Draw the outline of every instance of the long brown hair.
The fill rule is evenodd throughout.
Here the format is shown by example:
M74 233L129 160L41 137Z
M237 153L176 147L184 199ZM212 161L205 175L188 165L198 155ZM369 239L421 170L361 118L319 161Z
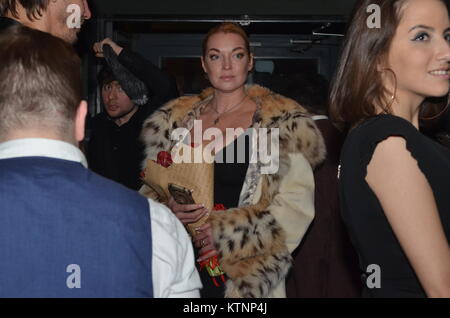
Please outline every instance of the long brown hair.
M20 18L18 16L17 5L19 4L25 9L28 19L33 20L39 19L42 15L42 11L44 11L48 8L49 0L0 0L0 16L3 16L9 13L16 18Z
M353 10L351 21L348 27L340 61L331 88L329 106L329 114L333 121L341 127L349 128L356 125L365 119L378 114L375 105L382 105L384 114L392 114L391 104L393 100L388 97L396 94L387 90L383 83L382 74L378 69L387 55L397 28L402 17L401 12L404 5L408 0L359 0ZM439 113L447 104L447 98L431 98L425 100L421 107L421 118L429 118ZM381 28L369 28L367 24L368 15L367 8L372 4L378 5L381 12ZM387 70L396 82L395 74L392 70Z

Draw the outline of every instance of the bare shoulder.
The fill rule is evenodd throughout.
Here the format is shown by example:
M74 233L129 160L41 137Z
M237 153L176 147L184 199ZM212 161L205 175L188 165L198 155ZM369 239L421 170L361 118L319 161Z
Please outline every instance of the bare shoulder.
M407 148L407 142L403 137L395 136L391 136L378 143L375 149L372 157L367 168L366 180L370 183L370 181L380 181L387 182L387 179L397 178L402 175L406 176L411 174L412 171L420 172L416 160Z
M403 211L410 211L416 207L421 206L426 210L435 205L433 193L430 185L426 177L420 168L417 161L408 150L406 140L401 137L389 137L378 144L367 168L366 180L368 184L380 201L386 213L395 213Z
M374 151L372 158L369 165L376 165L382 163L384 168L394 167L400 165L406 161L415 160L407 148L407 144L406 140L402 137L396 136L391 136L378 143Z

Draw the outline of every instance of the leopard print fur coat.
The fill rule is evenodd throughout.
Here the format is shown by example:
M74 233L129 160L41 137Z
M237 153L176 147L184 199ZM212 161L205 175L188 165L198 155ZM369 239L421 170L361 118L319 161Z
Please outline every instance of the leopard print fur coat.
M238 207L222 211L213 211L209 219L212 225L215 244L218 251L221 266L229 278L226 288L226 297L285 297L284 281L292 262L290 253L297 247L314 216L314 184L312 170L323 161L325 154L325 146L321 135L314 122L302 107L292 100L276 94L261 86L255 85L246 87L247 95L258 105L253 120L252 128L279 128L279 170L274 174L260 174L261 163L249 164ZM199 95L181 97L166 104L144 122L142 138L146 146L146 159L143 163L144 168L148 160L156 160L158 152L171 150L177 142L170 139L171 133L174 129L181 127L191 130L195 121L212 98L214 90L210 87ZM149 197L156 199L155 193L148 187L144 185L140 192Z

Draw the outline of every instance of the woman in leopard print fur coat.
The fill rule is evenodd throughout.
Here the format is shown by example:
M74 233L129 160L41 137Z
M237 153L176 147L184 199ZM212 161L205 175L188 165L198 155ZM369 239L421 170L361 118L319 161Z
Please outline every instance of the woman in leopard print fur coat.
M142 135L146 148L146 158L143 165L149 160L155 160L160 151L170 151L178 142L169 138L174 130L181 127L191 131L195 120L202 120L204 127L215 127L224 131L228 127L275 128L279 128L279 170L271 174L261 174L262 163L249 163L238 206L222 211L212 211L209 219L211 244L218 254L221 267L228 276L225 297L285 297L284 281L291 264L291 253L299 244L314 217L314 186L313 169L325 158L325 148L321 134L304 109L294 101L274 93L267 89L256 85L244 86L248 72L253 66L253 59L249 49L248 38L239 26L229 23L223 23L209 32L204 42L202 65L213 87L203 91L200 95L181 97L168 103L153 114L144 124ZM144 185L139 192L154 199L158 199L156 193ZM219 113L218 105L240 105L230 106ZM167 204L176 212L173 205Z

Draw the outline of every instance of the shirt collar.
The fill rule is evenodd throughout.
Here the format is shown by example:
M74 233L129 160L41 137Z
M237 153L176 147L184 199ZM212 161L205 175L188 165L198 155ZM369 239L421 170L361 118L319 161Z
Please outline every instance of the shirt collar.
M0 159L7 159L27 157L43 157L59 159L81 163L84 167L88 167L87 161L80 149L69 143L58 140L31 138L29 139L18 139L1 143L0 144Z

